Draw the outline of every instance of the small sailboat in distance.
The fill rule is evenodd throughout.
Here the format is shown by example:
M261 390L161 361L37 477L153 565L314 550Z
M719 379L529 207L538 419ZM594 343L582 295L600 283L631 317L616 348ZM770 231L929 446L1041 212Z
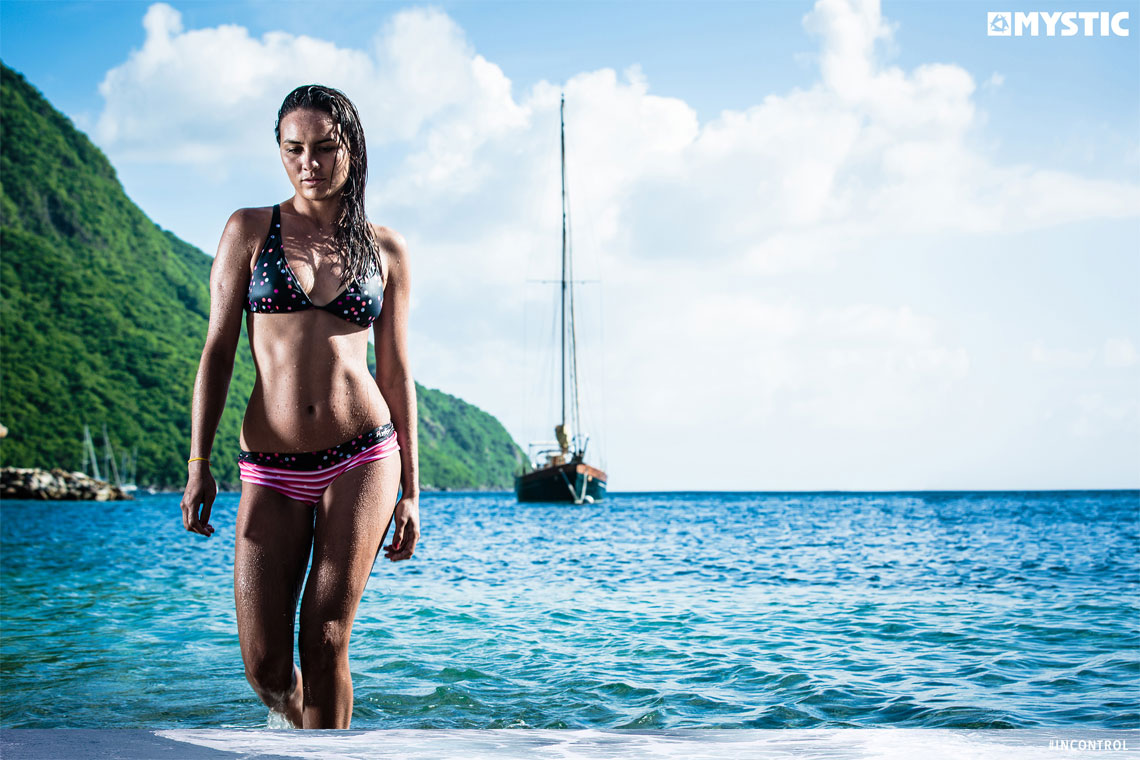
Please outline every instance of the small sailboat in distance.
M515 485L518 502L552 502L593 503L605 498L607 473L587 463L585 458L590 437L582 431L579 404L576 344L574 324L572 258L568 241L564 110L565 100L563 95L560 107L562 226L561 295L560 303L561 317L561 418L554 428L556 440L552 442L534 442L530 444L531 470L515 476Z
M129 495L137 490L134 473L137 460L137 448L133 455L124 454L124 468L125 480L121 477L115 458L115 453L110 442L106 424L102 425L105 452L103 472L107 475L106 479L100 474L98 458L88 425L84 423L84 438L83 447L84 455L82 467L82 472L87 475L90 464L91 476L97 480L103 480L116 486L122 491Z

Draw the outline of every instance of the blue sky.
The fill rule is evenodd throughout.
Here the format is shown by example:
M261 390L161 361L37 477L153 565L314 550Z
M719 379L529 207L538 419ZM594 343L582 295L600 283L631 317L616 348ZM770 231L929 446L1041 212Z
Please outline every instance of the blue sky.
M591 426L617 489L856 489L1138 487L1140 479L1140 3L1080 3L1080 8L1129 12L1129 38L988 38L986 11L1070 9L1057 3L871 2L343 3L31 3L7 0L0 7L0 53L107 151L131 197L157 222L210 253L232 208L278 202L289 195L270 137L275 108L291 82L305 76L344 88L360 104L371 149L370 215L403 232L418 257L412 338L417 379L475 403L500 417L520 442L548 437L541 353L549 294L525 279L546 276L557 256L557 196L556 90L567 89L571 182L579 274L603 280L581 294ZM233 61L217 67L217 50L233 51ZM327 45L314 54L304 38Z
M636 62L651 74L655 90L684 99L706 120L724 109L744 109L772 91L807 86L814 80L814 46L798 26L810 4L794 2L634 2L455 2L435 3L459 23L480 53L500 66L516 86L526 87L540 80L562 81L581 71L608 67L621 70ZM1077 137L1082 151L1102 150L1103 171L1112 172L1114 151L1126 146L1140 120L1140 67L1137 39L1019 39L1016 45L981 43L976 32L987 10L1068 9L1065 3L912 0L884 4L884 13L899 26L899 39L887 56L904 69L929 61L952 61L967 68L980 82L999 69L1010 85L983 98L997 134L1007 137L1003 149L1015 156L1031 156L1030 150L1054 149L1054 161L1068 162ZM0 38L4 60L28 76L67 114L96 112L102 104L96 87L103 74L146 39L140 20L149 2L61 2L4 0ZM273 30L327 37L346 45L364 47L384 18L408 4L328 1L317 14L298 2L188 2L177 6L188 29L238 23L257 35ZM1095 3L1096 10L1129 11L1140 35L1140 2ZM1111 143L1103 146L1086 139L1091 129Z

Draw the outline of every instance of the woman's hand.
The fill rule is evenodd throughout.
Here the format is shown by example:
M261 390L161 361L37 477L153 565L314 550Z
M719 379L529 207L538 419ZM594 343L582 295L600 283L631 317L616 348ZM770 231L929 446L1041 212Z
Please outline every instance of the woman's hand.
M193 462L190 470L187 483L181 503L184 527L189 531L199 533L207 537L213 535L214 529L209 523L212 506L218 491L216 483L208 467ZM201 511L199 515L199 505L201 505Z
M393 521L395 526L392 544L384 548L387 558L394 562L409 559L413 554L415 545L420 535L419 526L418 497L403 497L397 504L394 512Z

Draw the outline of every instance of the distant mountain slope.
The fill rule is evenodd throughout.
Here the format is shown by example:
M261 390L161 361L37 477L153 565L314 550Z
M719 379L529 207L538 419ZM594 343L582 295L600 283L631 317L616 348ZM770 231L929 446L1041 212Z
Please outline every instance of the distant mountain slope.
M526 456L495 417L456 397L417 385L419 401L419 460L424 471L432 474L433 481L452 489L473 489L489 484L505 488L513 488L513 476Z
M125 194L108 159L18 73L0 63L0 422L8 427L8 436L0 440L0 465L80 468L83 423L90 424L94 435L106 423L113 445L127 449L137 445L139 484L175 488L185 485L192 388L208 322L210 257L154 224ZM453 397L419 386L421 481L428 488L507 488L522 452L495 418ZM256 375L243 326L227 403L212 451L212 468L221 488L239 488L236 460L241 418Z

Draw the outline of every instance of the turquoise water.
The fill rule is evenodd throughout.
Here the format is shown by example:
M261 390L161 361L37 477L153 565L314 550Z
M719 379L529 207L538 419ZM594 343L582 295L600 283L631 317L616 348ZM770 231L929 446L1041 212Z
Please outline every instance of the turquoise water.
M970 728L1035 727L1134 728L1140 721L1140 491L850 494L616 494L594 506L518 505L510 494L426 494L421 501L422 537L413 561L377 562L354 626L351 653L356 698L353 728L834 728L843 727ZM0 506L0 727L240 728L266 726L267 712L244 681L234 619L232 585L233 527L238 494L220 494L211 521L218 531L210 540L182 530L178 494L162 494L118 504L6 501Z

